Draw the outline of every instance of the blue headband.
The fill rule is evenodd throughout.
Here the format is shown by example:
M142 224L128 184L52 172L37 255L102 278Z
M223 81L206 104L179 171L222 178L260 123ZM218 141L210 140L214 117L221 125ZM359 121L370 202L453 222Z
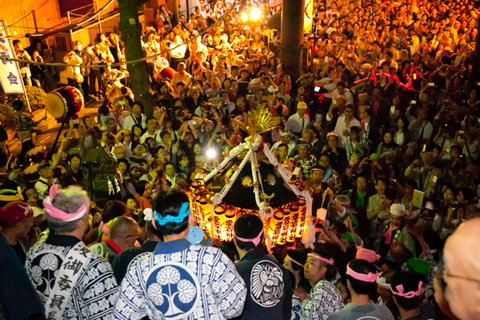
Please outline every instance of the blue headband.
M154 213L156 222L161 225L165 225L165 224L170 222L181 223L184 219L186 217L190 214L190 207L189 202L185 202L187 203L183 203L179 213L178 216L174 216L168 215L164 217L161 217L159 213L155 211Z

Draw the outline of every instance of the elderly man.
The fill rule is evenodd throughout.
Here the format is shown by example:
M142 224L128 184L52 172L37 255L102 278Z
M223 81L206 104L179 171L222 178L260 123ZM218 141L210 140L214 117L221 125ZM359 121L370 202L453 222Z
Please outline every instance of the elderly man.
M44 201L46 213L46 219L50 227L50 232L46 239L36 244L29 252L25 266L27 273L45 305L47 318L52 319L110 319L114 303L117 297L117 284L110 266L106 260L87 249L81 240L88 227L90 202L83 190L76 186L72 186L65 190L59 190L58 185L53 185L50 190L49 195Z
M286 128L290 135L293 135L296 139L300 139L302 133L307 127L310 122L310 118L306 114L308 108L306 102L299 102L297 106L297 113L290 116L287 122Z
M97 243L89 246L90 250L106 258L110 261L112 261L123 251L134 246L139 235L137 222L131 218L122 216L116 218L110 229L109 238L104 242Z
M180 63L179 63L177 67L177 71L173 76L170 84L172 88L177 88L177 84L178 82L182 82L187 85L190 81L191 75L185 71L186 66L184 62Z
M152 223L163 235L164 242L159 242L153 253L147 253L132 261L123 281L119 299L116 304L114 315L114 319L140 319L147 316L151 319L176 318L202 318L217 319L232 318L241 315L245 301L247 292L245 284L230 259L218 249L211 247L193 245L186 239L191 225L195 222L191 210L188 196L180 192L173 192L165 195L160 195L154 200L153 217Z
M415 256L415 241L410 234L410 231L405 223L406 210L403 204L393 203L390 207L390 217L382 223L379 228L380 232L378 235L375 245L375 249L381 256L385 256L393 243L397 241L403 243L408 250Z
M344 305L340 293L330 281L334 279L337 271L334 265L334 259L319 247L316 247L313 252L308 254L307 261L305 265L305 277L310 283L312 288L309 294L300 286L294 290L295 295L294 299L300 299L302 303L301 308L303 319L322 320L343 309Z
M141 247L133 247L122 251L111 263L115 277L118 283L121 283L126 274L129 265L135 258L141 254L148 252L153 252L159 242L163 241L163 235L158 229L154 227L152 223L153 216L153 212L150 208L143 211L143 219L145 223L144 230L145 230L146 240L143 242ZM141 226L141 217L139 220L139 225ZM135 205L136 207L136 200Z
M480 279L479 275L480 271L480 248L478 244L480 240L480 234L478 231L480 228L480 218L475 218L461 224L457 230L449 237L446 243L444 251L444 278L447 285L446 290L446 297L449 303L451 310L458 319L465 319L476 320L480 319Z

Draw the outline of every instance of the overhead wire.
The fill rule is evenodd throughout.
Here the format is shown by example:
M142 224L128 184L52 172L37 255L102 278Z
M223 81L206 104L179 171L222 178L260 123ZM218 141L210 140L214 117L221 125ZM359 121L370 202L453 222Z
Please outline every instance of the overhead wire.
M37 11L50 1L51 0L46 0L45 2L36 9L30 12L26 15L15 22L6 27L7 28L13 27L15 25L26 18L32 14Z
M79 27L95 18L99 15L108 7L113 4L115 0L110 0L107 4L90 17L84 20L74 24L70 24L66 26L52 31L46 31L51 28L39 28L41 29L45 29L46 32L41 32L39 31L32 34L28 33L22 36L18 36L12 37L13 36L0 37L0 39L15 38L19 39L24 38L29 38L33 36L47 36L58 33L72 30L75 28ZM17 23L24 19L29 15L33 13L31 12L15 23ZM33 12L39 9L44 5L51 0L45 0L47 1L35 10ZM7 29L15 24L13 24L5 28ZM22 28L28 28L27 26Z

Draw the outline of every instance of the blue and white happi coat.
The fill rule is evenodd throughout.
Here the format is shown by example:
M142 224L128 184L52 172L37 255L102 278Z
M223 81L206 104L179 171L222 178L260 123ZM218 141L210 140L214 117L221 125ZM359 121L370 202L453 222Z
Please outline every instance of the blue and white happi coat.
M307 297L302 304L302 319L325 320L331 315L343 309L345 307L340 293L332 283L326 280L319 280L311 290Z
M146 316L152 319L198 319L213 320L237 317L242 313L246 297L247 291L244 281L237 272L233 262L217 248L192 245L185 239L169 242L159 242L154 252L143 254L135 259L130 265L126 275L121 284L120 297L115 306L114 319L141 319Z
M80 240L72 236L56 235L50 234L46 240L39 242L29 251L25 266L26 272L44 304L46 304L50 295L54 295L51 303L56 307L62 307L63 311L62 319L81 320L107 320L111 319L113 308L118 296L118 286L109 263L103 258L84 247L80 253L88 260L85 264L76 259L68 260L67 256L69 252ZM61 268L68 268L81 273L75 284L65 278L57 279ZM67 302L62 295L65 290L73 290ZM52 292L57 281L60 281L59 286L60 292Z

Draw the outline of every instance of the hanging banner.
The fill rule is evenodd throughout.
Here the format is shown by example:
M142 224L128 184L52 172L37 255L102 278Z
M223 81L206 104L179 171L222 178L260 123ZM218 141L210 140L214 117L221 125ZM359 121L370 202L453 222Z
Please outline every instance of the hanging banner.
M21 95L25 94L22 77L21 77L18 65L15 61L0 60L0 82L2 86L4 92L8 95ZM0 57L9 58L16 58L10 41L9 40L8 30L6 30L5 24L5 20L0 20Z

